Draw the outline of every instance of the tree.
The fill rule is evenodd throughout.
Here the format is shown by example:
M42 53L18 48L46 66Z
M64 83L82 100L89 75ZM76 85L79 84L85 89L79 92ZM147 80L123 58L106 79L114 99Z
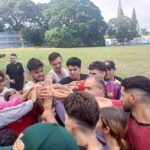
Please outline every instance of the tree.
M134 24L135 25L133 20L128 17L124 16L119 16L121 17L114 18L109 20L108 25L108 31L107 31L110 38L116 38L120 44L123 44L130 41L131 40L135 37L137 36L137 32L135 32L135 28Z
M99 9L93 3L88 0L51 0L48 7L44 12L45 16L48 20L49 29L48 30L45 35L46 40L49 42L49 46L54 47L76 47L95 46L101 46L105 45L104 35L107 28L107 25L103 19L103 18Z
M42 14L43 10L41 9L44 7L39 7L41 6L37 5L30 0L8 0L6 1L0 0L1 5L0 6L0 13L2 20L5 24L7 28L5 29L8 30L12 30L20 33L24 33L30 29L30 31L33 30L32 33L36 33L34 32L37 31L40 33L43 31L45 32L44 29L46 30L46 22L43 15ZM33 42L34 37L38 38L37 35L41 36L38 34L31 34L30 36L33 35L33 37L29 39L26 37L25 36L27 35L26 33L24 37L24 38L30 40L28 41L35 44L35 45L40 43L36 43L35 40ZM45 34L43 33L42 33L43 35Z
M133 22L133 32L134 36L137 36L135 37L139 36L139 26L136 14L135 8L133 8L132 17L131 18Z
M149 32L147 28L142 28L140 32L141 36L145 36L150 35L150 30Z
M4 20L0 19L0 32L4 31L5 26L3 21Z

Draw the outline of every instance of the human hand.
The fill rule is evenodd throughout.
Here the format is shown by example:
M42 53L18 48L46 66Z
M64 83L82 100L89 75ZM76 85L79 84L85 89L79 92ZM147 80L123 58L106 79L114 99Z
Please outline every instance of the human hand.
M61 89L60 87L60 89L58 88L52 89L52 91L53 97L60 98L58 99L63 99L67 97L72 93L73 93L72 89L67 88L69 87L65 87Z
M55 110L51 108L52 109L45 109L41 117L43 121L53 123L57 123L56 119L55 118Z

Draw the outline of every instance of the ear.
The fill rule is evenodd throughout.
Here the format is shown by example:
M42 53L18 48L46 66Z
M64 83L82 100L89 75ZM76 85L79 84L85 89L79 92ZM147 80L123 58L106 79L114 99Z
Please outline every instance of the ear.
M133 104L134 103L137 101L137 95L134 93L133 92L130 96L130 100Z
M108 126L104 128L104 133L106 134L110 134L110 128Z
M69 118L69 126L71 131L73 132L75 128L76 129L77 128L76 125L75 121L73 119Z
M105 72L104 70L103 73L102 73L104 77L106 76L107 72L108 71Z
M28 72L31 77L31 71Z

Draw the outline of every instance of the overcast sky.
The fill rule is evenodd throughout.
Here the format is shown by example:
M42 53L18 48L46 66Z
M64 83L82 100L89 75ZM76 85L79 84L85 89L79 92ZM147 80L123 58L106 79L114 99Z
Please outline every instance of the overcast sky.
M135 7L138 21L141 28L149 28L150 30L150 18L149 14L150 10L150 0L122 0L122 5L124 13L126 16L131 17L132 12L133 8L134 7ZM100 8L102 16L104 17L105 21L108 21L109 19L117 16L117 11L119 0L91 0L94 4ZM31 0L34 1L36 3L45 3L50 1L48 0Z

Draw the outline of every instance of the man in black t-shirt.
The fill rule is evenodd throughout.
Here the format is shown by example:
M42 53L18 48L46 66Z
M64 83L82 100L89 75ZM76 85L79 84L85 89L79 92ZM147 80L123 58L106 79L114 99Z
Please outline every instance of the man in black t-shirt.
M86 74L81 74L81 60L79 58L75 57L72 57L67 60L66 65L68 68L70 76L63 79L58 83L65 85L63 84L68 84L72 82L73 81L77 81L84 80L89 76Z
M26 77L24 69L21 63L19 62L17 62L17 55L15 54L11 54L10 57L10 61L11 63L7 65L6 70L6 76L8 80L10 83L10 88L13 88L17 90L18 91L22 90L24 83L27 80Z

